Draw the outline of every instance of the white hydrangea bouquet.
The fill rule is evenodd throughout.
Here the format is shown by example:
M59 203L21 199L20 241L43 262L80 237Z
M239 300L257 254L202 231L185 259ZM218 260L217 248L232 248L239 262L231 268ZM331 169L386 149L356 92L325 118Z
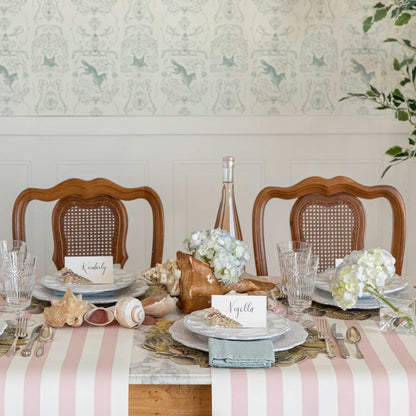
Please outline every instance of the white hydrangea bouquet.
M346 256L336 269L334 276L330 282L330 287L335 304L345 310L354 307L359 297L363 296L365 292L379 299L387 305L394 311L398 313L400 312L399 308L391 303L383 294L386 279L395 277L395 258L387 251L380 248L375 249L354 251L349 255ZM402 317L413 330L414 328L414 321L408 316Z
M245 243L231 236L228 232L221 229L214 229L204 231L198 230L191 233L184 241L184 248L197 259L210 265L217 280L222 282L227 285L236 283L243 272L246 263L250 258L248 247Z

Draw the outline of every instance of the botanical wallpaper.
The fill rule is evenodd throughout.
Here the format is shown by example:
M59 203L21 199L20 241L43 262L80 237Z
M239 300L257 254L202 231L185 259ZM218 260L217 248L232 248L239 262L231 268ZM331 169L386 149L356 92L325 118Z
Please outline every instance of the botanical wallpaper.
M4 116L42 115L91 116L126 116L179 115L183 116L228 115L316 115L365 113L372 111L370 106L352 101L338 102L347 92L365 91L367 83L385 82L391 66L392 46L381 42L389 35L388 26L380 24L364 35L361 22L371 14L372 1L366 0L0 0L0 114Z

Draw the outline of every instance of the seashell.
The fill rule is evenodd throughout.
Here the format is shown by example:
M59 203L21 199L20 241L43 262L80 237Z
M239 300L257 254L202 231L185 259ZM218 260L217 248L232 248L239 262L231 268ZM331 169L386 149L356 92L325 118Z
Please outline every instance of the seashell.
M58 300L51 300L51 307L45 308L44 315L45 322L49 325L55 327L62 327L66 324L75 327L80 326L83 322L83 318L89 307L89 303L82 300L82 295L80 294L74 297L72 290L68 288L62 298Z
M172 297L168 294L160 294L153 296L149 297L142 300L142 305L146 314L152 316L156 318L162 317L168 314L176 308L177 299Z
M63 283L71 284L69 283L76 284L90 284L94 283L92 281L73 272L71 269L65 267L59 271L59 277L65 282Z
M215 308L210 307L212 308L207 309L204 316L208 321L210 326L233 327L240 327L243 325L242 324L224 315L218 310Z
M104 308L100 307L96 307L96 308L91 309L85 313L84 318L85 321L90 324L96 326L103 326L107 325L113 321L114 319L114 313L109 309Z
M123 326L128 328L132 328L137 327L141 325L145 317L145 312L143 308L142 303L138 299L131 297L124 297L119 299L114 308L114 313L115 317L119 324Z
M155 284L163 286L168 292L172 296L178 296L180 292L179 286L179 282L181 277L181 271L178 267L176 260L169 260L163 264L157 263L155 267L146 270L141 273L144 278Z
M177 251L177 264L181 271L180 286L180 293L178 307L185 313L189 313L198 310L209 308L211 304L211 295L223 295L228 293L233 290L239 293L246 293L260 290L267 292L276 288L276 285L265 279L260 279L256 277L248 278L241 276L236 284L228 285L218 281L209 265L187 254Z

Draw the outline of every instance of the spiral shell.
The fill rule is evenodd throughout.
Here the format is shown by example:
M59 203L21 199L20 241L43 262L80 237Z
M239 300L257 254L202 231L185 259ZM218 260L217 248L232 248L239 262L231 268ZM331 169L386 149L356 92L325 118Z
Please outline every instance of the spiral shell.
M145 312L143 308L142 303L138 299L131 297L124 297L119 299L115 306L114 314L116 319L120 325L128 328L132 328L137 327L141 325L145 317Z

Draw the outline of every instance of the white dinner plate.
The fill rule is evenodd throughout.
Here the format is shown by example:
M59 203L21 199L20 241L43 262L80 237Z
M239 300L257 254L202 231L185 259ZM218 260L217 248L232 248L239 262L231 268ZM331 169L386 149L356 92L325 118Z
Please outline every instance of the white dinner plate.
M193 312L184 318L184 324L187 329L198 334L210 337L233 340L254 340L265 339L280 335L284 333L290 329L289 321L285 318L275 313L268 311L267 314L267 324L266 328L228 327L210 326L206 318L205 317L206 309Z
M316 288L313 295L313 300L316 302L327 305L336 306L331 293L326 291L322 290ZM377 309L381 306L378 300L370 297L371 298L358 298L356 305L352 309ZM406 298L410 296L416 296L416 290L412 286L408 286L401 290L393 293L389 294L389 297L395 298L399 298L401 297Z
M60 278L58 272L51 275L48 275L41 277L40 282L46 288L56 291L65 292L69 287L74 294L92 294L108 292L113 292L127 287L133 283L137 279L137 274L127 273L123 270L113 269L114 283L98 284L82 284L64 283L62 278Z
M137 279L132 285L115 292L106 292L87 295L82 294L82 299L91 303L104 304L115 303L119 298L128 296L135 297L139 296L145 293L148 288L147 284L142 280ZM53 299L61 299L64 295L64 293L60 291L56 291L46 288L38 281L36 281L33 290L33 296L40 300L50 301Z
M384 294L390 294L399 291L403 289L407 286L408 282L404 277L395 274L393 278L386 279L385 283ZM323 272L317 274L315 286L317 288L324 291L330 292L329 284L331 275L334 271L334 269L330 269ZM367 298L371 298L370 294L365 293L360 299Z
M208 337L191 332L185 327L184 320L182 319L177 321L170 327L169 331L175 341L179 342L186 346L204 351L208 351ZM308 335L304 328L296 322L292 321L289 321L289 330L281 335L270 339L273 343L274 347L274 351L284 351L304 343Z

